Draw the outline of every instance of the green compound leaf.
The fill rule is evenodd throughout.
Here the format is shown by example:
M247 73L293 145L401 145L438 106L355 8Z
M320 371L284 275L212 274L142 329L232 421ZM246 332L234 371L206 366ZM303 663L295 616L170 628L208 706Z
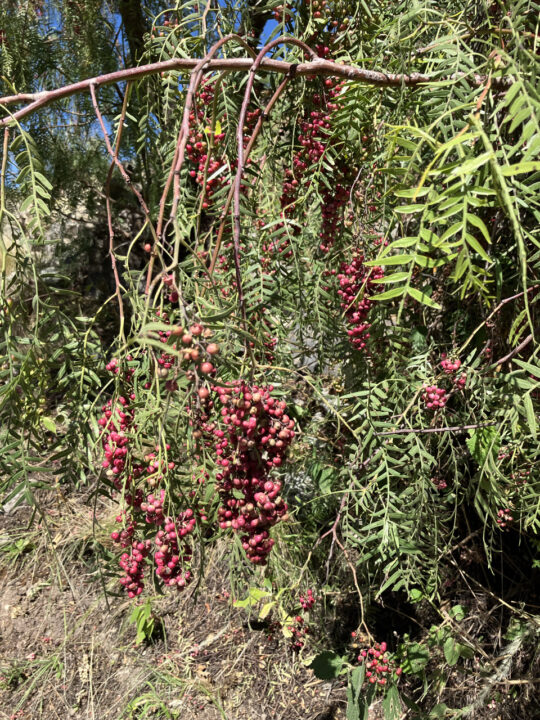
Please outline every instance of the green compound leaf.
M500 437L498 431L495 427L479 428L470 432L471 437L466 440L466 443L472 456L481 467L491 452L495 455L498 451L500 446Z
M341 672L345 658L331 651L324 651L315 657L309 667L313 670L317 678L324 680L328 680L336 678Z

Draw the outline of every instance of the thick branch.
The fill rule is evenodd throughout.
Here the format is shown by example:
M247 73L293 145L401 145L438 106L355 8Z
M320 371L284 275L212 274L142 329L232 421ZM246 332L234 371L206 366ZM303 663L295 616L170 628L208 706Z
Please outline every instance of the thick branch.
M333 76L375 86L385 87L400 86L415 86L423 83L436 82L451 82L464 78L474 86L485 85L486 76L457 74L447 78L436 78L421 73L403 74L395 74L380 72L320 59L298 64L265 58L260 63L260 69L285 75L292 74L309 77L320 76ZM172 70L192 71L201 61L197 58L176 58L174 59L122 70L88 79L50 91L45 91L33 94L23 94L0 98L0 106L31 100L30 104L0 121L0 127L20 120L56 100L68 97L74 94L88 91L91 85L96 87L126 81L132 81L151 75ZM205 71L225 70L240 71L248 71L252 68L254 60L250 58L220 58L208 61L205 66ZM512 78L492 78L492 87L497 88L508 88L512 83Z

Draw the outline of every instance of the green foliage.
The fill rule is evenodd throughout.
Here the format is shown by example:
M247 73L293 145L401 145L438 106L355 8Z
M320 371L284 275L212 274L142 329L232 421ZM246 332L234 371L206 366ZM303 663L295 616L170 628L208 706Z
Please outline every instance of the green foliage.
M309 666L313 671L316 677L323 680L330 680L340 676L344 662L344 658L331 651L324 651L315 657Z
M366 692L362 693L362 688L366 686L364 685L365 673L365 668L363 665L354 669L351 674L347 688L347 705L346 714L347 720L366 720L369 716L369 708L373 700L375 693L375 687L369 686Z
M151 599L147 599L143 604L134 606L129 618L129 622L136 626L136 634L135 643L139 645L144 642L148 642L153 639L156 629L156 618L152 611Z
M431 618L423 628L422 610L436 613L457 584L470 599L480 582L488 599L515 583L517 596L500 604L514 618L534 612L519 578L536 568L540 517L538 427L540 388L537 339L540 259L540 147L537 33L538 3L379 2L375 6L334 1L330 10L348 23L328 25L308 3L295 3L292 17L283 16L269 37L286 33L315 45L316 32L334 59L389 73L426 73L428 82L377 87L347 79L332 98L325 78L292 78L264 121L242 179L240 248L233 252L233 209L223 211L237 168L237 125L247 73L207 73L195 100L184 165L173 169L189 83L178 69L98 89L98 102L109 138L129 176L128 185L111 166L88 93L75 94L10 125L2 147L0 293L0 461L2 502L37 502L37 491L54 475L60 483L114 496L114 473L101 470L104 431L97 421L102 405L126 395L125 370L133 371L135 424L129 431L131 467L151 452L168 467L162 482L171 516L191 506L204 510L208 523L197 530L194 554L199 573L219 535L231 543L232 582L242 588L235 606L288 620L287 604L304 578L321 591L328 612L351 592L359 601L362 627L369 623L369 608L408 601L425 637L412 639L396 629L407 686L403 693L391 684L382 701L386 719L400 717L402 700L422 717L443 717L448 709L440 668L471 668L472 645L460 626L468 600L451 597L450 619ZM203 56L218 37L258 25L274 5L221 3L204 13L201 2L142 3L143 27L137 38L127 19L99 1L77 4L50 0L39 14L32 3L5 3L1 11L0 92L33 92L115 70L132 61L136 47L142 63ZM275 472L289 507L289 522L274 532L276 544L263 587L237 539L215 528L220 497L215 452L194 433L200 405L173 335L163 344L160 331L200 321L221 346L217 379L274 385L297 429L288 464ZM355 300L369 302L369 334L364 351L350 344L348 308L339 303L339 273L359 254L366 272ZM365 689L364 667L349 667L348 720L366 718L374 693ZM335 105L320 140L325 152L302 155L310 120L330 99ZM335 678L345 666L344 649L324 646L311 665L318 677ZM247 110L263 112L282 78L260 70ZM138 643L151 637L155 628L149 600L132 612ZM339 185L346 198L331 219L334 234L329 253L319 247ZM436 411L426 405L426 386L445 388L447 403ZM296 63L305 60L298 47L280 46L274 56ZM234 38L218 56L245 57L246 48ZM157 361L164 347L174 359L167 379ZM453 376L442 368L443 353L462 363ZM198 166L188 155L202 142L207 158ZM114 355L123 373L108 375L104 367ZM172 277L180 300L170 303L166 283ZM172 191L162 196L171 168ZM152 536L147 526L137 528L145 540ZM385 273L371 285L374 268ZM294 178L295 195L283 189ZM164 232L156 236L161 212Z

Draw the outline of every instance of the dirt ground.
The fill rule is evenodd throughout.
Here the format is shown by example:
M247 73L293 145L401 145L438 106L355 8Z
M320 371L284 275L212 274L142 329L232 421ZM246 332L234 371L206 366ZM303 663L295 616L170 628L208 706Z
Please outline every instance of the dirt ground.
M267 630L251 628L245 610L233 607L225 569L226 547L217 548L209 562L204 584L178 595L152 596L152 610L157 623L153 638L135 645L136 627L129 619L134 604L121 595L105 597L104 586L115 588L114 579L100 575L94 541L107 543L107 523L115 508L101 500L95 509L98 522L93 522L93 507L81 497L66 499L60 492L48 494L42 501L43 519L30 525L31 509L23 506L0 515L0 720L54 720L77 717L94 720L120 720L124 718L187 718L239 720L331 720L345 717L345 689L342 681L325 682L317 679L304 663L316 650L307 646L298 657L283 636L269 638Z

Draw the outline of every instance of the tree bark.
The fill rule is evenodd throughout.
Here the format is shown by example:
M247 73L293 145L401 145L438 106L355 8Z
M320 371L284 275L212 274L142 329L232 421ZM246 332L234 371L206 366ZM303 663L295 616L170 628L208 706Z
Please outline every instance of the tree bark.
M268 20L272 18L272 11L260 9L261 0L247 0L247 5L243 13L239 34L246 37L250 44L257 45L265 25Z
M140 59L144 49L144 34L148 31L141 5L140 0L119 0L119 11L122 19L123 29L128 43L130 55L130 64L135 65Z

